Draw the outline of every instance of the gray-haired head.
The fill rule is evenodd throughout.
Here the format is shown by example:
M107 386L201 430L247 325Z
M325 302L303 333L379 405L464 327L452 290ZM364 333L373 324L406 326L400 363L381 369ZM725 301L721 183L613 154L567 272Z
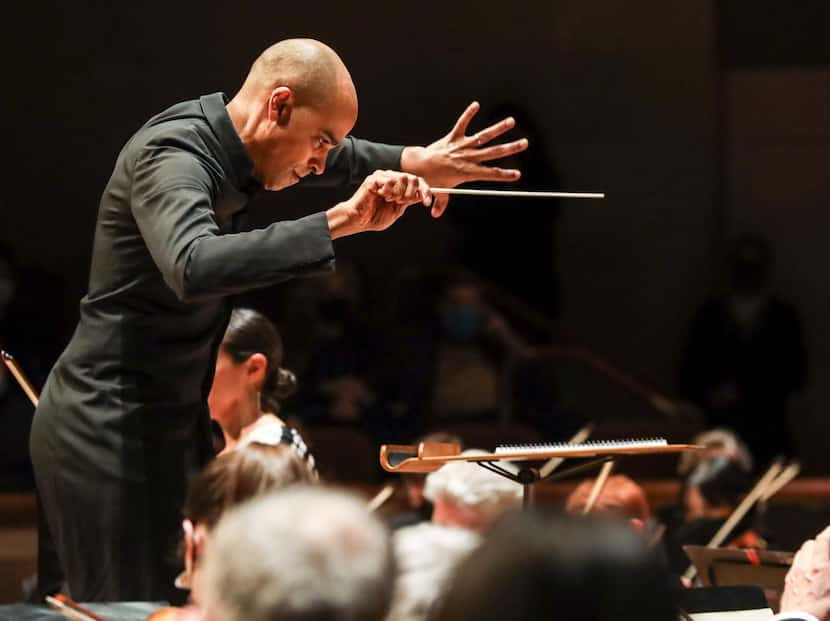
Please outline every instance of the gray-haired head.
M480 530L486 527L506 512L518 508L521 504L522 486L517 483L483 468L475 462L456 461L448 463L427 476L423 495L435 505L433 521L442 525L463 527ZM483 454L483 451L470 449L461 455Z
M478 534L467 529L448 527L425 522L420 524L400 529L394 533L393 540L398 575L391 610L386 621L426 621L444 595L451 576L457 565L482 541Z
M220 520L205 554L200 590L204 595L201 604L211 617L225 621L268 621L275 619L294 621L381 621L388 610L394 581L394 564L389 534L383 524L368 512L364 502L349 494L322 488L306 488L286 491L258 499L230 512Z

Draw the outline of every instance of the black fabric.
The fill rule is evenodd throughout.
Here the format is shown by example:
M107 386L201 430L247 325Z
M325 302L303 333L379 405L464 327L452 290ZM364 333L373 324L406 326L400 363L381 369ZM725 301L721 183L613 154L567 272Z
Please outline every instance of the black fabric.
M179 513L188 475L213 457L207 401L216 355L230 312L229 296L252 288L268 286L295 276L334 269L334 256L325 213L239 233L246 203L262 187L253 175L253 165L225 109L225 96L218 93L172 106L146 123L123 148L99 204L88 293L80 303L80 320L73 337L47 378L32 426L30 449L42 506L72 597L78 601L175 600L172 582L179 569L173 555L179 531ZM350 138L331 153L327 165L329 177L343 183L361 179L377 168L399 168L401 149Z

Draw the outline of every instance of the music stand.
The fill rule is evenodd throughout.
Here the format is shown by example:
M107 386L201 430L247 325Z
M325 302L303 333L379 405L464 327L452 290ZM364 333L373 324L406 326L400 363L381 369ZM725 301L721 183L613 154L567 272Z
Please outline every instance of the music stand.
M727 548L709 548L705 546L684 545L683 549L696 569L698 577L704 586L724 586L755 585L763 589L770 604L777 605L784 588L784 580L794 557L793 552Z
M510 445L497 448L494 453L462 454L458 444L423 442L417 445L382 445L380 451L380 465L388 472L430 473L449 463L457 461L474 462L488 470L523 485L523 506L528 506L532 499L532 485L541 480L557 480L624 456L641 454L672 453L702 450L702 446L681 444L668 444L664 439L656 438L647 440L598 441L579 444L552 444ZM546 461L553 458L589 458L587 462L542 477L537 466L539 461ZM511 462L517 467L516 472L498 463L502 461Z

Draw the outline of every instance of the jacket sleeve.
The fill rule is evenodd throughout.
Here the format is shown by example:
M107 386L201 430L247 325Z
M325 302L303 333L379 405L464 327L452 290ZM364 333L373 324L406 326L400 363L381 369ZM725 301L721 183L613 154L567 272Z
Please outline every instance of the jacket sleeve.
M376 170L400 170L401 155L404 147L377 143L362 139L349 136L329 153L326 164L326 172L322 175L309 175L300 183L304 186L313 187L329 187L360 184L366 177Z
M216 190L209 174L195 155L175 146L157 146L147 145L135 160L130 201L132 214L149 251L166 283L181 301L241 293L246 290L271 285L295 276L334 269L334 254L325 213L319 213L298 220L275 223L265 228L240 233L222 234L212 208Z

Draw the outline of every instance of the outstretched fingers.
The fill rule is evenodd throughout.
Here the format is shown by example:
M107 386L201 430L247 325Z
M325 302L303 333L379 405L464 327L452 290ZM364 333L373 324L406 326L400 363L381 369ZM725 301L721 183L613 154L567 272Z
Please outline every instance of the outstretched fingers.
M474 101L469 105L459 117L449 135L450 139L453 140L463 138L472 119L476 115L480 108L480 104Z
M515 121L512 117L508 117L472 135L467 137L464 146L468 147L481 146L488 143L499 136L511 130L515 125Z
M504 158L523 151L527 149L528 145L528 140L523 138L507 143L499 144L484 148L478 149L475 153L475 158L479 161L489 161Z

